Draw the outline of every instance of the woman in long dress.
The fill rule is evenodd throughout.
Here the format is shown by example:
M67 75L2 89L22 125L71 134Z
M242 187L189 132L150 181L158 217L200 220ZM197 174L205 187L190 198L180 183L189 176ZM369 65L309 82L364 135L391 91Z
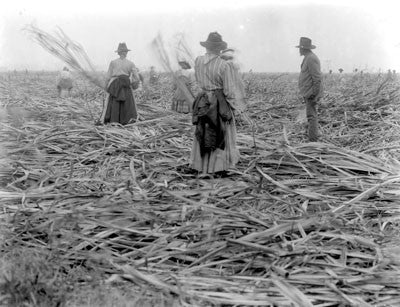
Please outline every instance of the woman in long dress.
M116 52L120 55L118 59L111 61L107 74L106 83L106 89L109 94L106 105L103 110L102 119L103 123L119 123L123 125L137 121L137 115L136 104L133 95L133 89L139 85L139 76L138 71L134 63L127 59L127 54L130 49L128 49L125 43L120 43Z
M191 73L191 68L190 64L186 61L179 61L178 64L180 65L181 69L178 71L176 73L174 85L174 91L175 89L174 95L172 101L171 110L181 113L190 113L191 111L194 98L191 89L193 81Z
M241 107L237 102L233 66L219 56L221 51L227 48L227 44L222 39L221 35L216 32L211 32L206 41L200 43L206 50L206 54L202 56L197 57L195 61L195 77L198 84L202 91L196 98L193 109L193 122L196 126L195 135L191 155L191 167L199 172L204 174L223 173L234 168L239 159L239 152L236 145L236 129L234 115L234 111L242 112Z

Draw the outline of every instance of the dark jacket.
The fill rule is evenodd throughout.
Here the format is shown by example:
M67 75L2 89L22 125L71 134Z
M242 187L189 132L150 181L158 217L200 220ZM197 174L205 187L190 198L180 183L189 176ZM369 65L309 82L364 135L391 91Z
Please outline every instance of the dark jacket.
M126 101L127 97L127 95L126 91L130 90L130 81L129 76L122 75L118 77L110 84L110 85L107 90L110 95L115 98L116 101Z
M218 148L223 150L225 147L225 122L230 121L232 118L230 107L226 100L222 90L214 90L214 94L216 98L216 103L211 103L208 98L207 94L204 92L200 93L196 98L193 104L192 122L196 127L195 135L200 144L200 151L202 156L205 154L215 150Z
M301 70L299 78L299 90L301 96L307 99L313 95L318 100L322 95L323 88L322 87L322 75L321 71L320 62L317 56L311 51L305 55L303 61L301 65Z

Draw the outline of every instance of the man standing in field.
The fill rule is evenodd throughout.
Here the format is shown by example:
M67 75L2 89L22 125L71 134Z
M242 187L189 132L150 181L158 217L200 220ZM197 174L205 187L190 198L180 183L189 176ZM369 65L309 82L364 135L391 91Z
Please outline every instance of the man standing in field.
M316 106L322 95L322 76L320 62L318 58L311 50L317 48L312 43L311 39L304 37L300 37L300 44L295 47L299 48L300 55L305 57L304 58L301 65L301 71L299 77L299 91L306 105L306 114L308 122L308 135L309 141L314 142L318 140L318 123Z

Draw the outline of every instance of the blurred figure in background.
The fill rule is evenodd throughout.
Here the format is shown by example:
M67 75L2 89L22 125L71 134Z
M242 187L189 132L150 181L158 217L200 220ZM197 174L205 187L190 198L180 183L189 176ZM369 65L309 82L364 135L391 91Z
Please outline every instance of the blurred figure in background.
M120 43L116 52L120 55L118 59L111 61L107 74L106 81L106 90L109 94L106 105L103 110L102 119L103 123L119 123L123 125L137 121L137 115L136 104L133 95L133 89L138 89L140 82L140 77L137 69L134 63L126 58L129 50L127 47L126 43Z
M308 135L309 141L314 142L318 141L318 123L317 110L316 106L322 95L322 76L320 62L317 56L311 50L317 48L312 43L311 39L304 37L300 37L300 44L296 46L299 50L300 56L304 56L301 66L301 71L299 77L299 92L306 105L306 113L308 124Z
M386 80L391 81L393 80L393 74L391 70L392 69L388 69Z
M237 106L235 110L235 116L237 116L241 113L245 111L246 107L245 92L245 88L244 83L241 76L239 63L238 63L235 50L231 48L227 48L229 49L224 49L221 53L220 57L225 60L228 64L230 69L229 70L232 76L232 81L234 84L235 98L235 102Z
M68 96L70 96L73 85L72 76L68 68L66 67L64 67L62 71L60 73L58 79L57 85L58 93L58 97L61 97L63 93L63 91L68 91Z
M192 87L194 80L190 64L186 61L178 61L180 68L175 75L176 79L174 83L174 95L172 101L171 110L181 113L190 113L192 110L192 105L194 100L194 96L192 93Z
M150 72L149 81L150 85L154 85L157 84L159 77L158 73L156 71L154 66L151 66L150 68Z

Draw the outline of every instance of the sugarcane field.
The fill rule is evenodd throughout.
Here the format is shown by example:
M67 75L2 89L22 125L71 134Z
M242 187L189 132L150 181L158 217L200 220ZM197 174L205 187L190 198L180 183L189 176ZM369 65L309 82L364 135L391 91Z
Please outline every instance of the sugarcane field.
M386 69L328 67L321 48L323 40L297 34L289 48L294 52L297 71L265 72L245 66L236 60L244 46L231 47L229 34L213 26L204 26L201 36L193 38L182 32L169 35L159 31L148 37L146 46L152 62L144 68L134 56L139 51L126 32L126 41L115 39L105 69L97 68L89 42L76 40L67 26L43 28L35 24L24 24L21 33L43 52L44 62L54 60L60 69L0 69L0 306L54 306L177 307L186 306L385 307L400 306L400 77L394 68Z

